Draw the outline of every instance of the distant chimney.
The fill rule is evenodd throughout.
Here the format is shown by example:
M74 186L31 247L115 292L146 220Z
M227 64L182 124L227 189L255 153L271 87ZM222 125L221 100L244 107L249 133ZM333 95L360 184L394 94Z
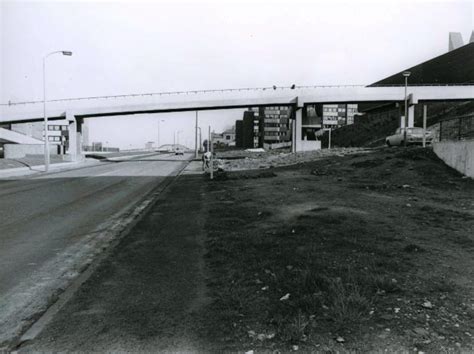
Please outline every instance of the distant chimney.
M461 33L457 32L450 32L449 35L449 51L455 50L464 45ZM471 35L471 40L473 39Z

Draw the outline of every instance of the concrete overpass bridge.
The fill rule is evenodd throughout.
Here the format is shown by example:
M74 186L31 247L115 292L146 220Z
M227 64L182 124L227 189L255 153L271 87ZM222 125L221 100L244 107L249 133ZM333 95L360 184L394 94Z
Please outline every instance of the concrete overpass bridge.
M50 120L65 119L69 122L70 152L73 160L81 153L81 128L84 118L141 114L244 108L262 106L293 106L293 151L300 151L302 114L305 105L327 103L402 102L405 98L405 86L370 87L359 85L344 85L342 86L319 86L275 87L172 92L93 97L51 100L47 102L47 114ZM410 96L409 125L413 125L414 117L414 106L420 102L467 100L474 99L474 85L436 85L408 86L408 92ZM43 101L19 102L0 105L0 124L34 122L43 120Z

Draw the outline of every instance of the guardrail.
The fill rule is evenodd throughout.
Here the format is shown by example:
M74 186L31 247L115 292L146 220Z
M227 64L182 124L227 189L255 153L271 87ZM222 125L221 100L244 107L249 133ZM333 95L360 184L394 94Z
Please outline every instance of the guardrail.
M440 141L453 140L467 140L474 139L474 114L472 115L468 115L457 117L450 118L446 119L440 121L439 139Z

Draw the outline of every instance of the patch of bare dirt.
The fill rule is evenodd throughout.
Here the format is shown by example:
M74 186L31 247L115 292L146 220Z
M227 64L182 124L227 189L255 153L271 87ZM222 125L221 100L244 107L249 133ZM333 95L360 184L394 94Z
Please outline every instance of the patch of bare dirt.
M412 148L408 149L379 149L372 152L326 157L292 166L273 168L271 178L257 177L265 170L255 171L254 178L246 171L223 174L224 178L209 182L205 201L210 205L210 216L206 224L207 236L206 264L211 273L207 284L214 302L206 309L206 316L211 320L204 335L219 339L221 348L229 350L331 350L399 350L437 352L441 351L474 350L474 218L474 182L446 166L429 150Z

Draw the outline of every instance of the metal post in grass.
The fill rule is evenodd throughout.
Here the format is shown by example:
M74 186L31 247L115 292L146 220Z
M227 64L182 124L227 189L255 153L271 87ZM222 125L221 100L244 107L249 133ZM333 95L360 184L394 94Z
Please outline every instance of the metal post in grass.
M406 148L407 145L407 141L406 143L407 138L408 120L408 99L407 90L408 82L408 78L411 74L412 73L408 71L404 71L402 74L405 78L405 115L404 122L405 120L404 134L404 138L403 143Z
M195 159L199 158L198 157L198 123L198 111L196 111L195 114Z
M426 146L426 134L427 116L427 104L423 105L423 148L427 147Z
M208 135L208 152L210 152L210 178L212 181L213 177L213 147L211 131L211 126L209 126Z

